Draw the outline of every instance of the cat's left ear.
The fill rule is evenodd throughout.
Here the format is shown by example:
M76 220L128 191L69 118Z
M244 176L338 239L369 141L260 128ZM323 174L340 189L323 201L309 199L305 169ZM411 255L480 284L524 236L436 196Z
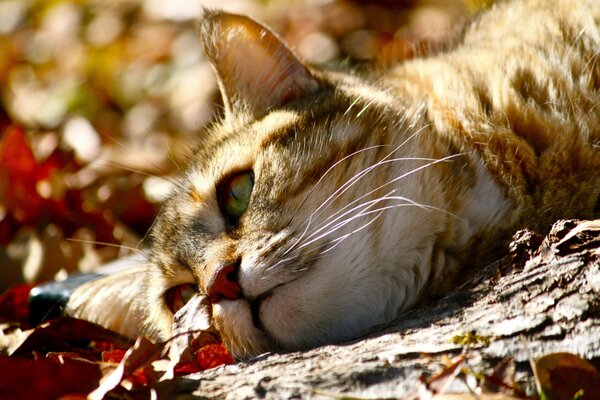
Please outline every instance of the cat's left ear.
M248 17L220 12L207 11L200 26L201 37L205 52L217 74L227 116L246 110L255 116L262 115L270 108L279 106L318 90L319 83L304 64L300 61L275 33Z

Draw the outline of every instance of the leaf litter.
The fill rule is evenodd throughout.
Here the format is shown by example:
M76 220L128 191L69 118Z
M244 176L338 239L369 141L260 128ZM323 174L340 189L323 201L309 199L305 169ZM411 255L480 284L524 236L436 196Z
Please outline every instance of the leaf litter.
M92 392L96 398L148 398L150 393L168 396L170 384L183 376L234 361L213 331L199 319L188 333L182 328L188 322L186 312L176 315L173 340L154 344L141 337L135 343L89 322L65 318L47 321L35 328L30 327L27 299L29 291L36 283L59 278L76 271L84 272L135 249L154 218L172 176L178 172L191 141L189 133L209 124L220 109L214 103L216 84L209 75L181 85L192 70L197 76L206 64L199 52L191 21L197 17L196 10L173 17L167 7L150 6L143 0L115 3L105 8L89 1L74 2L63 0L52 2L0 2L0 112L0 257L3 269L0 286L0 352L0 398L45 398L84 399ZM410 0L394 2L352 2L336 1L293 7L275 17L266 12L265 2L241 1L244 9L286 28L281 33L307 60L326 62L336 57L385 65L399 57L411 57L420 46L413 43L423 29L413 21L429 21L420 14L433 10ZM418 382L421 398L491 399L528 397L514 384L514 362L504 359L491 374L476 373L466 367L467 355L448 361L439 373ZM597 368L573 354L557 353L543 357L532 364L540 395L549 400L598 399L600 384ZM474 394L444 393L450 382L475 376ZM492 2L471 0L465 2L471 12ZM391 17L378 25L370 23L385 14ZM328 46L314 46L308 38L317 38ZM455 26L449 16L442 25ZM576 245L568 238L564 239L564 246ZM436 15L453 15L440 8ZM442 38L447 32L440 28L437 35ZM51 41L71 44L57 47ZM201 307L200 296L193 303Z

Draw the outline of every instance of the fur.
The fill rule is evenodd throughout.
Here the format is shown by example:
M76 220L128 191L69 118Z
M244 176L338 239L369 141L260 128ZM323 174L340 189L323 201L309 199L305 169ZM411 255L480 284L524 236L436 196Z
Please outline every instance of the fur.
M393 318L415 304L442 296L493 258L511 233L524 226L542 230L561 217L589 218L597 215L600 186L600 3L592 0L529 0L500 3L473 20L448 50L401 63L382 74L370 76L327 72L304 65L274 33L249 18L209 11L201 25L202 43L218 77L226 108L226 118L213 127L153 225L150 262L135 294L135 303L146 313L138 332L163 340L172 334L173 315L164 297L170 288L187 283L197 284L202 297L222 265L237 265L237 279L243 295L238 299L219 299L208 305L213 324L235 357L246 358L268 351L301 349L351 338ZM252 169L255 181L248 209L234 225L224 217L216 188L234 174Z

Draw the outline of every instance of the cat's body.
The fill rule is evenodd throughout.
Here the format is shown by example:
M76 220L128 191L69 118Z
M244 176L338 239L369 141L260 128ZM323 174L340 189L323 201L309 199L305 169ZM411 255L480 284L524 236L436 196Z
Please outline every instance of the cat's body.
M301 64L274 35L248 18L210 12L202 25L203 44L219 78L227 115L204 142L152 228L152 254L133 298L134 307L143 313L146 322L137 331L164 339L172 334L173 312L190 313L176 289L197 284L213 323L235 356L244 358L270 350L300 349L349 338L390 320L419 301L442 295L494 256L494 251L519 227L543 228L559 217L592 217L598 210L600 180L600 2L527 0L504 3L479 16L448 51L402 63L381 75L365 78L313 70ZM76 296L69 306L72 314L90 318L89 294ZM106 319L97 321L130 333L127 321Z

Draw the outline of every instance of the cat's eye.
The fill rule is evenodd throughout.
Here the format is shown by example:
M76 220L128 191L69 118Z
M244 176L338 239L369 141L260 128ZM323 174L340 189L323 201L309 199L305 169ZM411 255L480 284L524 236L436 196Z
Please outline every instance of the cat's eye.
M198 293L198 289L197 285L187 283L175 286L171 288L166 292L165 296L165 300L166 304L170 311L174 314L182 308L194 295Z
M254 184L254 175L253 171L245 171L231 176L218 186L218 196L219 204L228 221L235 224L244 213L248 207Z

